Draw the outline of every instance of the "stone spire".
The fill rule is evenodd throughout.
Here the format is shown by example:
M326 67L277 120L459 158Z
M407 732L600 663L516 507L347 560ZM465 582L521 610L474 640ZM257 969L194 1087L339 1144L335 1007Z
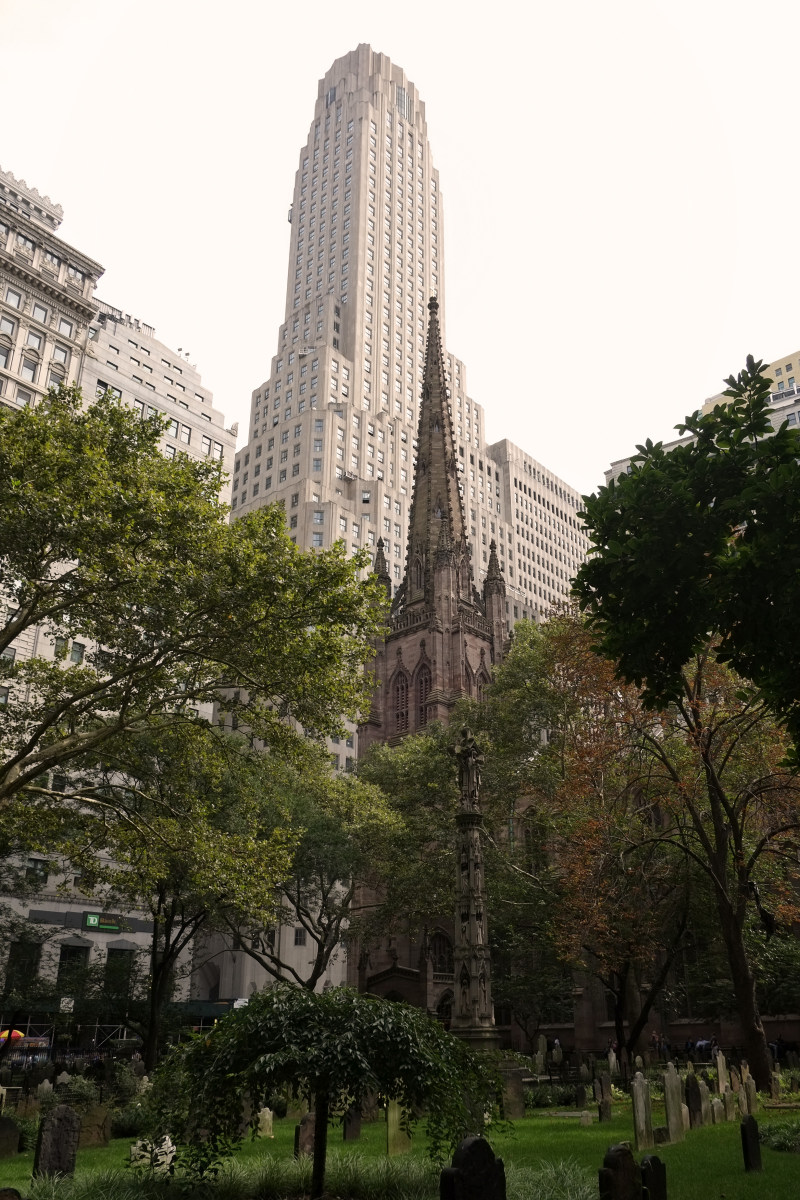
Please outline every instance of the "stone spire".
M422 604L431 605L434 599L434 570L448 560L456 568L459 592L464 599L471 600L472 581L454 438L438 312L438 302L433 297L429 302L429 319L424 376L418 430L417 460L410 514L406 561L404 603L406 607Z
M505 583L497 555L496 541L492 539L490 543L490 553L487 573L484 580L483 589L484 600L487 600L490 595L498 593L505 597Z
M383 585L390 599L392 591L392 583L384 550L384 542L382 537L379 537L378 541L373 573Z

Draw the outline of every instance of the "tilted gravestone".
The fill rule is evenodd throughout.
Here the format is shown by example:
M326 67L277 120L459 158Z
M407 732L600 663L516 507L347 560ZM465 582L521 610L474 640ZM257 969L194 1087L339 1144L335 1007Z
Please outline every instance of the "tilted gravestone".
M717 1089L720 1095L724 1095L725 1089L729 1082L728 1071L725 1056L721 1051L717 1051L716 1056L717 1078Z
M667 1200L666 1173L666 1164L657 1156L653 1155L644 1157L641 1166L641 1174L643 1189L643 1194L647 1195L647 1200Z
M735 1120L737 1115L736 1111L737 1107L735 1094L728 1084L722 1097L725 1113L725 1119L729 1122Z
M641 1072L637 1072L634 1077L631 1088L635 1145L637 1150L648 1149L654 1145L652 1122L650 1092L649 1083Z
M591 1077L589 1068L587 1062L581 1062L579 1069L579 1078L584 1084L589 1082Z
M361 1136L361 1128L362 1116L359 1109L349 1108L344 1115L343 1124L343 1140L346 1142L359 1140Z
M16 1155L19 1151L19 1146L21 1134L21 1130L15 1121L11 1117L3 1116L0 1119L0 1158L10 1157Z
M81 1124L80 1115L67 1105L58 1105L45 1117L40 1126L35 1153L33 1172L34 1177L57 1174L68 1175L74 1174Z
M440 1200L506 1200L506 1182L503 1161L495 1156L488 1142L483 1137L467 1137L459 1146L454 1155L451 1167L443 1170L440 1176Z
M603 1164L599 1172L599 1192L600 1200L641 1200L642 1194L641 1169L635 1160L629 1145L625 1142L609 1148L604 1157Z
M701 1115L703 1124L708 1125L712 1123L712 1118L709 1087L702 1079L699 1083L699 1087L701 1099Z
M714 1097L711 1102L712 1124L719 1124L724 1123L726 1119L723 1101L718 1097Z
M665 1112L670 1142L679 1142L683 1140L684 1134L682 1114L681 1083L674 1064L669 1062L663 1076Z
M274 1138L273 1127L273 1112L269 1107L265 1107L258 1110L256 1131L258 1137L269 1138Z
M759 1104L755 1081L753 1077L749 1075L746 1080L744 1089L747 1096L747 1107L748 1115L754 1116L759 1110Z
M772 1072L770 1079L770 1092L771 1100L776 1102L780 1101L781 1089L781 1077L779 1072Z
M396 1100L388 1101L386 1113L387 1143L387 1155L391 1157L411 1151L412 1140L410 1135L402 1126L402 1110Z
M700 1082L693 1072L689 1072L686 1077L685 1086L686 1102L689 1112L690 1128L698 1128L703 1124L702 1112L702 1099L700 1089Z
M757 1122L753 1116L747 1116L741 1123L740 1129L745 1172L760 1172L762 1168L760 1147Z
M732 1066L729 1069L730 1085L733 1092L738 1093L741 1088L741 1077L736 1067Z
M306 1113L301 1117L300 1122L295 1128L294 1145L294 1154L295 1158L305 1155L313 1155L315 1140L315 1113L311 1111Z
M592 1082L593 1091L594 1095L594 1099L598 1102L602 1099L602 1085L599 1078L595 1078Z

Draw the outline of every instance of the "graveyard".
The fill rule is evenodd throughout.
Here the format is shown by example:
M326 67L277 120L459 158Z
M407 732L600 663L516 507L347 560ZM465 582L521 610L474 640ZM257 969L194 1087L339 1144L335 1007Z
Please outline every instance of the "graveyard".
M758 1123L800 1121L800 1097L783 1095L780 1102L723 1084L723 1096L737 1096L733 1118L725 1119L726 1101L710 1094L703 1075L669 1069L649 1072L653 1095L647 1097L648 1081L642 1073L632 1079L630 1095L600 1079L600 1101L586 1106L529 1110L509 1127L486 1131L493 1152L504 1162L508 1200L630 1200L643 1194L625 1189L627 1183L610 1176L601 1186L598 1174L608 1174L608 1149L627 1143L631 1151L614 1151L635 1164L654 1154L663 1166L661 1185L651 1186L649 1200L707 1200L708 1196L736 1200L768 1195L776 1200L796 1195L800 1181L800 1159L794 1154L746 1143L741 1126L754 1118L744 1110L753 1102ZM391 1115L379 1106L359 1123L335 1121L329 1128L327 1196L341 1200L370 1200L391 1195L398 1200L431 1200L440 1195L440 1169L429 1158L423 1121L409 1139L398 1131ZM131 1167L131 1138L112 1138L105 1144L88 1144L77 1150L73 1177L33 1179L35 1150L8 1154L12 1115L0 1117L0 1185L33 1200L111 1200L164 1195L172 1180L146 1165ZM309 1195L312 1159L307 1152L296 1158L296 1139L312 1128L299 1107L284 1116L257 1120L257 1137L245 1139L217 1177L195 1187L183 1185L180 1195L233 1200L269 1200ZM50 1110L50 1171L69 1169L69 1150L79 1142L81 1122L66 1105ZM673 1101L684 1095L692 1105L681 1103L680 1128L675 1125Z

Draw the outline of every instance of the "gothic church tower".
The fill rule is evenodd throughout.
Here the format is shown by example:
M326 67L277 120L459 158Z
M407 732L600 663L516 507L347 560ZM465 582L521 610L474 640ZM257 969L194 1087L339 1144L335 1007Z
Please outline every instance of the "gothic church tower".
M447 723L456 700L469 695L478 699L489 680L492 664L500 659L507 634L504 582L493 541L482 597L475 589L467 536L438 315L438 301L431 299L417 444L417 458L407 540L405 576L392 604L389 631L376 656L375 671L379 684L369 717L360 730L359 745L361 754L374 742L393 742L435 720ZM374 572L391 588L383 546L379 540Z

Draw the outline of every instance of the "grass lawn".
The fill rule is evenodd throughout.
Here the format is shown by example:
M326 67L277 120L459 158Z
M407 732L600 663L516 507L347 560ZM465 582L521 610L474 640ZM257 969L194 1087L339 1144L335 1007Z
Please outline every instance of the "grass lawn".
M800 1156L762 1148L763 1174L746 1176L743 1168L738 1121L691 1131L682 1144L654 1149L667 1165L668 1200L744 1200L768 1196L770 1200L791 1200L800 1194ZM585 1173L596 1196L597 1174L606 1149L617 1141L632 1140L631 1108L615 1103L615 1115L611 1122L582 1128L575 1116L556 1116L544 1109L516 1123L511 1133L490 1138L494 1149L510 1167L537 1168L542 1162L575 1161ZM236 1155L243 1167L254 1166L267 1155L290 1159L293 1151L294 1119L276 1120L274 1140L247 1141ZM385 1124L363 1124L360 1142L343 1144L339 1129L331 1129L328 1155L359 1155L371 1160L385 1156ZM130 1139L117 1139L104 1149L89 1149L79 1152L76 1176L123 1167L128 1158ZM27 1196L31 1178L33 1154L0 1161L0 1186L13 1186ZM420 1132L414 1136L412 1158L425 1157L425 1136ZM663 1116L654 1105L654 1124L662 1123Z

